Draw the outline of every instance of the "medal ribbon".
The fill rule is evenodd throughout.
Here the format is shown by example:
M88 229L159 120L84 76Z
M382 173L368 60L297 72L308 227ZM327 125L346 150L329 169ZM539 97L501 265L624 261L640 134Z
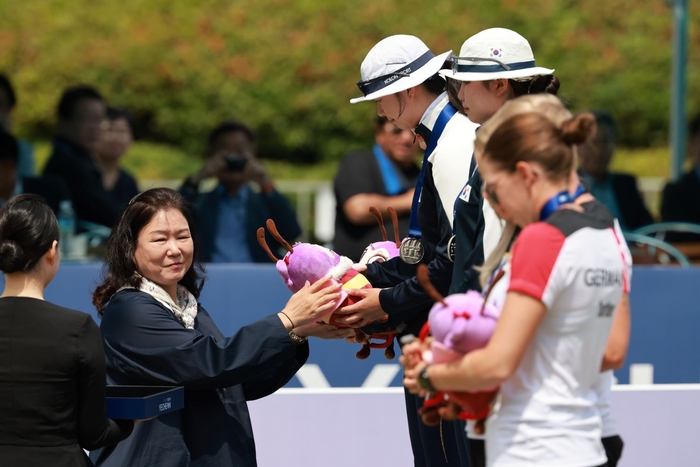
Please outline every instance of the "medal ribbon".
M405 191L402 186L399 176L395 167L378 144L373 145L373 152L381 173L387 195L394 196L402 193Z
M430 156L435 149L438 141L446 126L449 121L458 111L448 102L439 115L430 136L425 153L421 170L415 189L412 203L409 226L409 237L421 238L422 236L417 213L420 200L420 196L422 191L424 175L428 165L428 160Z
M544 221L546 219L563 205L571 203L586 191L582 185L579 185L574 193L572 194L565 190L550 198L541 210L540 221Z

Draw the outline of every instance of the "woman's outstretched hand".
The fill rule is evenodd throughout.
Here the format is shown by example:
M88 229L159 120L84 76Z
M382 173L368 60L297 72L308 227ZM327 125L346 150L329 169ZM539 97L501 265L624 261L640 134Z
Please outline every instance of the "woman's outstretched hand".
M337 300L341 297L340 290L343 284L336 284L328 285L331 278L330 274L311 284L307 281L305 285L290 298L285 307L279 315L287 330L290 331L294 328L302 326L312 322L322 315L332 310L336 305Z

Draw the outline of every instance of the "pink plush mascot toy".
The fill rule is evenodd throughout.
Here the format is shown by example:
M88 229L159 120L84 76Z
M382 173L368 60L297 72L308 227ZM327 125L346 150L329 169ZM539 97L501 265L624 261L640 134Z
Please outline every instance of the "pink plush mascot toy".
M264 228L259 228L257 234L258 241L271 259L276 262L276 267L286 285L292 292L296 292L302 288L307 281L312 283L330 274L332 283L342 283L341 297L334 309L321 317L324 322L340 327L348 327L337 322L334 311L343 306L349 305L357 301L356 297L349 296L344 289L351 289L371 288L371 285L364 275L352 268L353 263L350 259L322 246L313 244L296 242L293 247L282 238L275 226L274 221L268 218L266 225L272 236L288 250L283 259L276 258L265 241ZM358 359L365 359L369 356L371 348L384 348L386 359L393 359L395 355L393 344L395 332L387 332L368 336L359 329L355 329L355 341L363 344L362 349L355 354ZM384 340L381 342L371 342L371 338Z
M417 271L418 280L425 290L436 302L430 312L428 321L421 331L420 339L424 340L430 331L435 339L431 343L430 350L423 353L422 359L430 363L443 363L461 359L467 352L485 347L494 331L500 314L500 309L486 302L492 286L501 278L497 276L483 298L480 293L472 291L462 294L455 294L443 298L429 281L427 267L420 265ZM490 403L498 388L494 387L477 391L461 392L447 391L434 393L425 402L421 414L426 424L436 424L440 421L436 409L452 402L459 406L458 416L463 419L479 420L475 431L483 430L483 421L490 411Z

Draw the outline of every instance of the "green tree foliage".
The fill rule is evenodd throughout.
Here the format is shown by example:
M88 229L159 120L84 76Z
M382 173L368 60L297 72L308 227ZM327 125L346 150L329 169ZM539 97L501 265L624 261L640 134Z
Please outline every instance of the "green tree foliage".
M459 48L466 38L484 28L498 26L514 29L529 39L539 64L555 68L562 82L561 95L576 109L609 108L619 120L622 143L628 146L662 145L666 141L669 116L672 16L664 0L641 0L632 3L621 0L538 1L498 0L490 2L392 0L351 2L344 0L202 0L195 2L187 0L5 0L0 2L0 70L12 76L21 100L15 118L21 135L47 137L53 124L56 104L63 87L86 82L99 88L112 104L132 109L147 140L174 143L193 155L201 152L207 130L223 119L238 118L259 129L263 155L296 162L310 162L335 159L350 148L368 145L372 138L373 104L350 105L347 100L358 95L359 66L367 51L379 40L391 34L404 33L418 35L436 52ZM689 110L698 113L700 89L700 3L691 1L689 60Z

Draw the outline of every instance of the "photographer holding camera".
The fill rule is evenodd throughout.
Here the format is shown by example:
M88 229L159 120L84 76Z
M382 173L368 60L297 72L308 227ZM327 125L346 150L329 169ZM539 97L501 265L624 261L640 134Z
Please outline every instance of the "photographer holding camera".
M180 190L181 194L194 204L200 242L199 249L201 260L205 262L233 262L242 263L271 261L257 241L256 232L259 227L264 226L267 219L273 219L281 235L290 242L302 232L295 214L286 198L277 191L264 165L255 155L255 134L250 128L240 122L230 121L218 125L209 135L205 163L196 174L188 176ZM199 193L200 181L215 176L220 183L213 191ZM266 232L268 245L279 244Z

